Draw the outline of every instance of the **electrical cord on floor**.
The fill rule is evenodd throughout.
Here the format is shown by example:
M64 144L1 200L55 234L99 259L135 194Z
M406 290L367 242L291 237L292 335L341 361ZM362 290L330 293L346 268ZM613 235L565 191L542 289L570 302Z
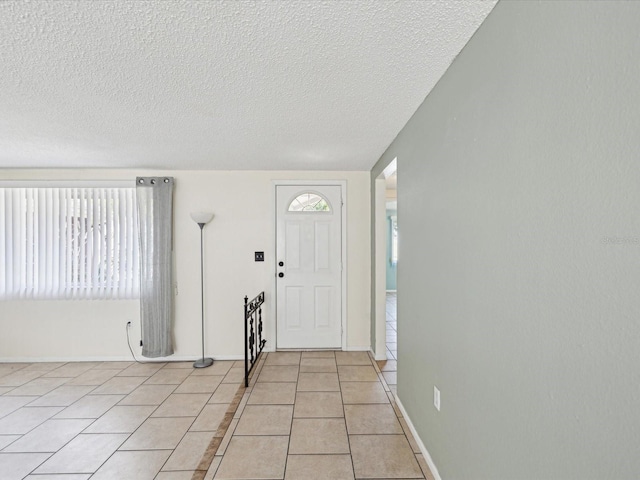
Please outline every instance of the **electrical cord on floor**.
M133 359L136 363L143 364L164 363L175 363L171 361L141 361L137 359L134 353L131 345L130 340L129 330L131 326L131 322L129 321L126 325L126 331L127 343Z
M154 363L158 363L160 362L146 361L141 361L136 358L130 343L129 327L131 326L131 322L127 322L126 327L126 329L127 343L132 356L135 362L141 364Z

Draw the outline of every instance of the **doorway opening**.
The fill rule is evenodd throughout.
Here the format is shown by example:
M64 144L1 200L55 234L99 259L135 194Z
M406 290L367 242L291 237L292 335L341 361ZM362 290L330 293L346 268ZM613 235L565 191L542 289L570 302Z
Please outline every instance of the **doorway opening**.
M397 159L394 159L375 180L375 295L375 357L390 388L395 392L397 364L397 291L398 243L399 232L398 227L397 204Z
M391 176L386 179L386 209L385 213L386 227L386 259L385 257L386 280L385 285L386 293L385 297L386 301L386 336L387 360L397 360L397 276L398 254L398 232L397 209L397 170Z

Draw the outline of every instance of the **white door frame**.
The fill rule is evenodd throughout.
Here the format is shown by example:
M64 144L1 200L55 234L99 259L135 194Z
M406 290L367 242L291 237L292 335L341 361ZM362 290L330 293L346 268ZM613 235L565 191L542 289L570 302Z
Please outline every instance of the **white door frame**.
M386 179L397 171L397 156L389 164L375 180L374 185L374 224L375 245L374 262L375 287L374 294L375 300L374 305L375 331L376 335L375 350L375 360L386 360L386 270L387 260L387 231L386 206Z
M275 351L277 343L277 283L276 279L277 271L277 224L277 205L276 198L277 186L293 186L297 185L304 186L341 186L341 192L342 201L341 210L341 260L342 264L341 287L341 328L342 332L341 336L342 350L347 351L347 339L348 327L346 319L347 317L347 214L347 180L272 180L271 210L272 214L271 223L273 227L273 243L274 247L273 254L271 285L272 298L271 305L271 317L273 320L270 324L268 342L271 344L267 351Z

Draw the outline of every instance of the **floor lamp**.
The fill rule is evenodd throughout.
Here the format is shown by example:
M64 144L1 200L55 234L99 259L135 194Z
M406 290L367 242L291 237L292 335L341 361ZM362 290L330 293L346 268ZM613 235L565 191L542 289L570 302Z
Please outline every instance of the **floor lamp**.
M204 353L204 283L203 250L203 229L206 223L208 223L213 217L213 213L201 212L191 212L191 218L197 223L200 228L201 252L201 256L200 260L201 266L201 305L202 327L202 358L194 362L193 367L196 368L203 368L211 366L213 363L213 358L205 358Z

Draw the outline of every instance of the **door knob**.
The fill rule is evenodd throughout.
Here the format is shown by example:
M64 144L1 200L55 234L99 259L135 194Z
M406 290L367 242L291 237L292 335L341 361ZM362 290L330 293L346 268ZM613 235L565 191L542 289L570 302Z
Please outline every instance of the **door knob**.
M281 261L277 264L281 267L284 266L284 262Z
M282 278L283 276L284 278L284 274L285 273L282 272L278 273L278 277Z

